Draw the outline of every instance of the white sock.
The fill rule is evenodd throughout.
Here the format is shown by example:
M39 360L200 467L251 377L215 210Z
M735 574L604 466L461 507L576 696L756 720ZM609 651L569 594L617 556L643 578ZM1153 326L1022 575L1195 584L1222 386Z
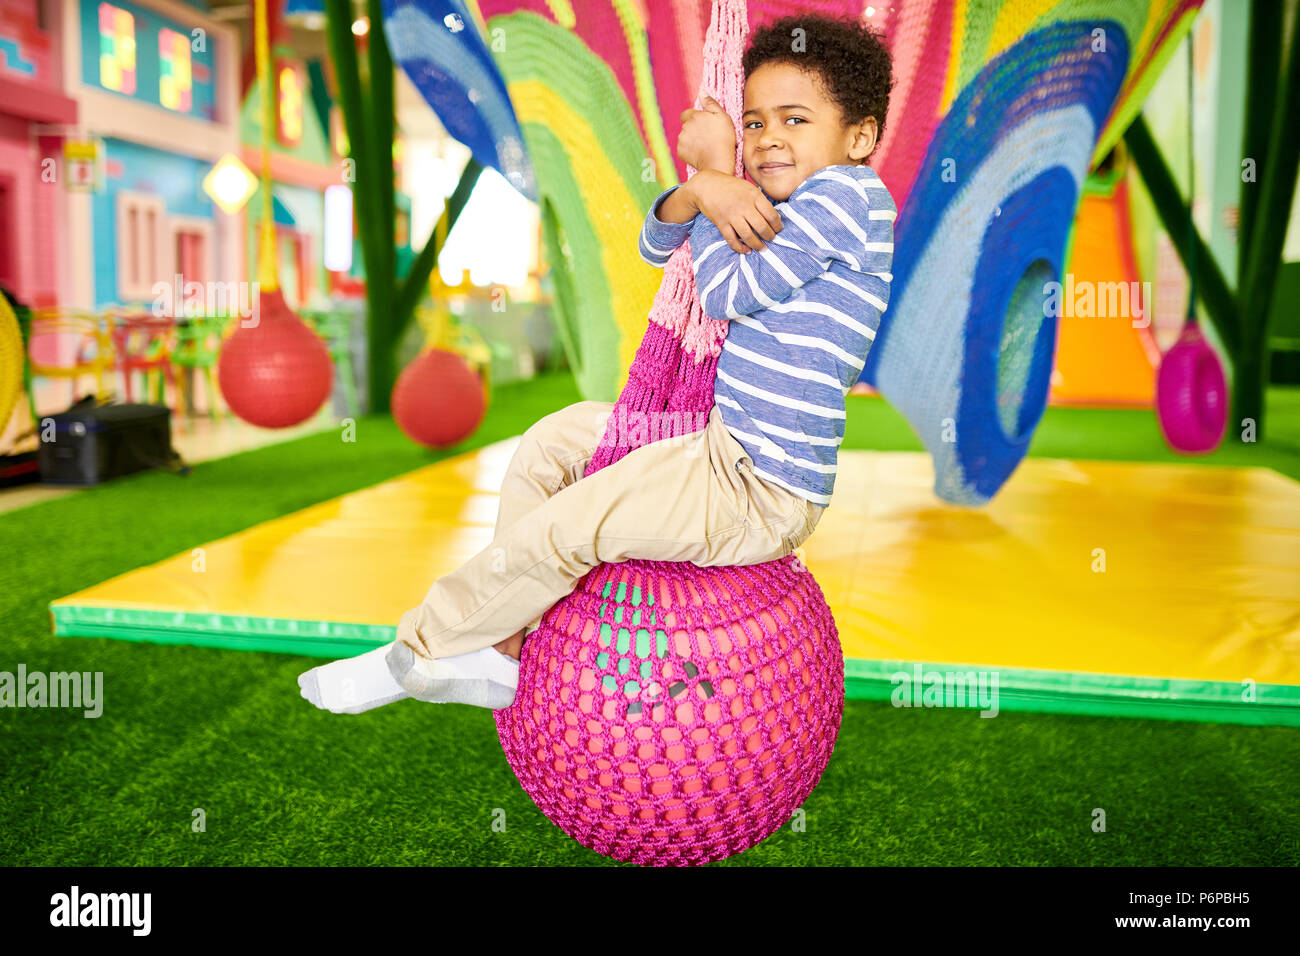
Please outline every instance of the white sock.
M334 661L307 671L298 677L302 696L316 706L337 713L360 713L410 696L394 679L384 657L392 647L391 643L353 657Z
M508 707L514 699L518 681L520 662L490 647L448 657L429 660L416 655L407 645L395 643L388 659L390 669L400 677L400 683L415 699L437 703L459 703L494 709Z

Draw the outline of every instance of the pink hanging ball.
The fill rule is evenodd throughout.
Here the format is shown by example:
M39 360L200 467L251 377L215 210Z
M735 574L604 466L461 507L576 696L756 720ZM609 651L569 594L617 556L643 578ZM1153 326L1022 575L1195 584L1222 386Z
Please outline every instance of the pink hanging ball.
M223 343L218 364L218 384L223 397L234 414L251 424L266 428L282 428L296 425L312 417L329 397L333 383L333 368L326 343L290 310L279 290L260 293L251 326L245 327L243 319L237 320L235 330Z
M392 413L399 427L413 442L435 449L453 446L472 435L484 418L487 405L484 381L458 353L430 347L416 357L399 375L391 396Z
M598 565L579 582L577 589L548 611L523 645L517 696L510 707L494 711L501 747L524 790L550 820L585 847L616 860L654 866L703 865L750 849L787 824L821 779L837 740L844 704L844 661L834 620L814 576L792 556L758 565L718 567L633 560Z
M1226 431L1229 400L1223 367L1217 354L1194 323L1185 329L1176 343L1163 357L1156 381L1156 401L1158 422L1167 443L1175 451L1185 454L1202 454L1212 451L1219 446Z

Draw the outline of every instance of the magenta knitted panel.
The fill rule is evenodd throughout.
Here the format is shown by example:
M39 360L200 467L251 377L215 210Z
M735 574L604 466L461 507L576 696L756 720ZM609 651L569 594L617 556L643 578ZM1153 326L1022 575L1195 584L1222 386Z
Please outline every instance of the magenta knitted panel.
M727 331L726 323L706 317L700 309L694 281L689 239L675 251L664 269L664 278L651 309L648 328L629 371L629 378L619 398L602 442L584 474L590 474L626 455L634 447L619 430L620 408L655 415L668 411L706 413L712 408L716 366ZM745 0L722 0L714 5L705 44L702 82L694 107L699 110L706 94L720 102L733 119L739 144L743 91L741 60L748 31ZM696 415L681 415L662 418L665 430L649 430L660 441L697 426ZM735 174L744 174L738 147ZM688 166L688 178L696 171Z

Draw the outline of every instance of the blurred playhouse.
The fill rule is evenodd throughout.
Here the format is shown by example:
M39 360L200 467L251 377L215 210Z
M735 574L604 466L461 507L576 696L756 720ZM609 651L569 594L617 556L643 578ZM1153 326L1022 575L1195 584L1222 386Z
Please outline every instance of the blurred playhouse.
M188 427L250 429L231 415L215 381L221 347L257 276L262 103L249 4L167 0L0 0L0 280L22 328L22 341L9 357L24 391L0 426L0 453L33 448L32 419L64 411L79 397L166 404L181 443ZM333 398L312 421L317 428L366 409L365 271L353 209L353 178L319 2L272 0L269 7L273 128L268 140L276 264L284 300L326 341L333 366ZM428 296L402 349L403 363L420 351L444 312L467 359L486 381L529 377L547 357L556 360L537 255L510 286L509 309L500 309L502 277L473 275L471 252L458 272L456 236L451 236L441 261L453 274L434 274L440 299ZM412 264L413 212L427 237L469 156L411 90L399 90L399 123L414 113L418 136L394 138L396 267L400 277ZM414 197L402 186L415 175L431 185ZM276 438L267 433L246 438L251 443Z

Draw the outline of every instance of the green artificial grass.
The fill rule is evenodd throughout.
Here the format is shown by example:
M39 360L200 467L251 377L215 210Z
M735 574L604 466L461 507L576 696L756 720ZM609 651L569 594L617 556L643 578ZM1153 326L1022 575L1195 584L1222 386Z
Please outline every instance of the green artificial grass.
M287 865L326 864L484 865L611 864L571 840L546 820L518 786L501 752L490 711L405 701L355 717L316 711L300 697L295 677L319 659L92 639L53 639L46 604L63 595L261 522L520 432L543 414L580 399L570 377L560 374L495 389L489 416L470 442L437 455L412 445L385 417L364 417L351 444L333 431L199 465L189 478L148 472L0 516L0 671L101 671L104 683L103 716L93 720L64 709L0 709L0 863L7 865ZM1007 713L986 721L970 710L896 709L884 703L849 701L831 765L807 803L804 833L787 826L756 848L717 865L1297 865L1300 855L1300 735L1283 728ZM1032 453L1083 458L1182 460L1164 450L1150 412L1048 410ZM1270 392L1270 437L1259 445L1225 449L1205 460L1213 464L1261 464L1300 479L1300 389ZM879 399L851 397L847 447L920 448L901 419ZM1092 830L1097 808L1105 811L1105 833ZM204 811L206 830L195 832L195 810Z

